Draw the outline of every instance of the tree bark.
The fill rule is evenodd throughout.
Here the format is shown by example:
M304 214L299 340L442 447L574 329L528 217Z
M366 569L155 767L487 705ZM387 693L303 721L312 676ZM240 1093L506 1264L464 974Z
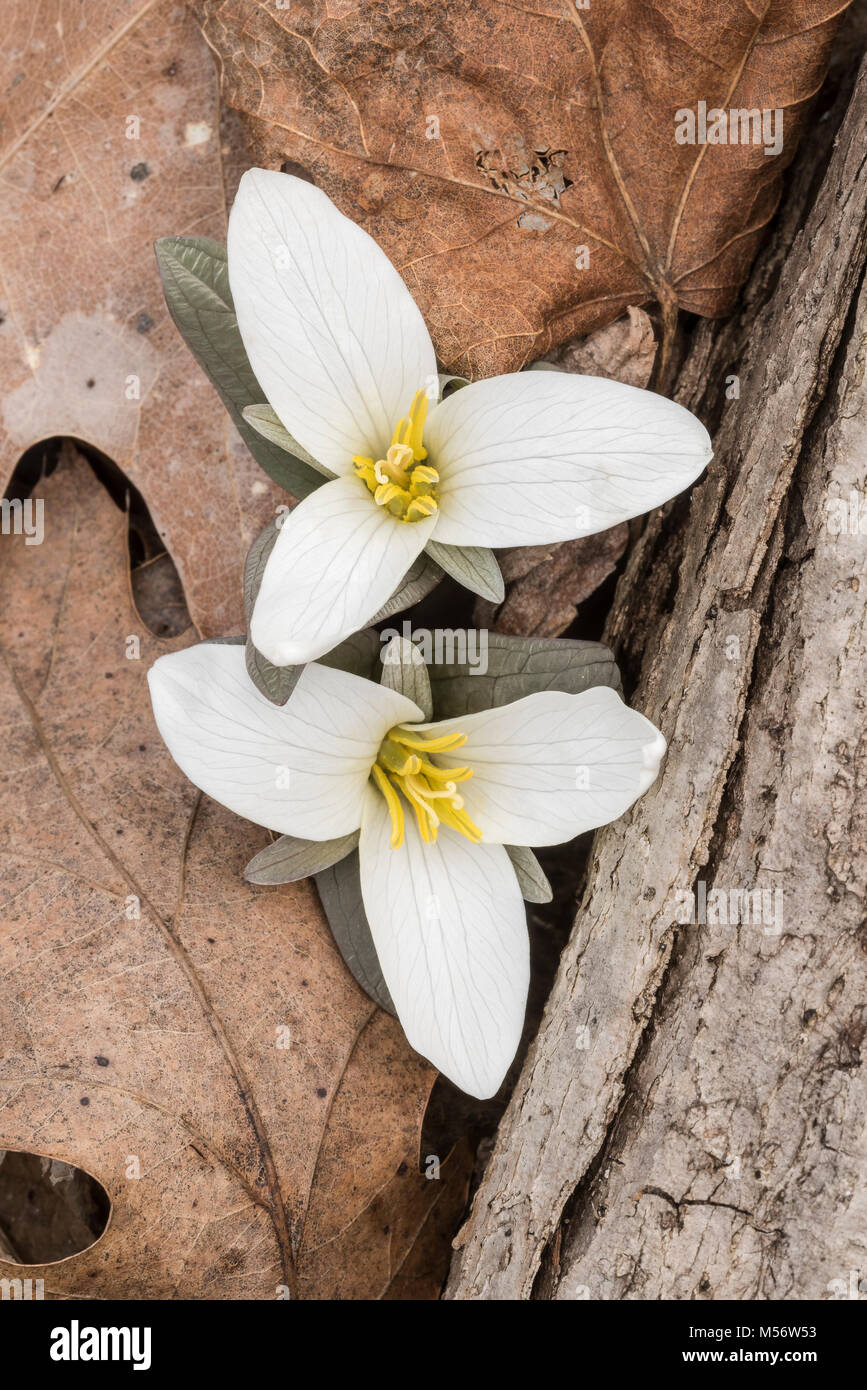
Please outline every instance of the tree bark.
M817 135L802 159L774 239L755 269L739 318L720 328L700 325L680 374L677 396L715 427L715 459L691 498L654 516L635 548L617 591L608 637L637 686L631 702L662 728L671 746L661 777L628 817L596 834L584 898L537 1036L526 1061L457 1249L446 1297L454 1299L747 1299L839 1296L867 1273L863 1138L867 1106L860 1051L867 1028L863 915L866 855L863 839L864 712L864 464L867 429L863 268L867 243L867 72L862 68L831 156Z

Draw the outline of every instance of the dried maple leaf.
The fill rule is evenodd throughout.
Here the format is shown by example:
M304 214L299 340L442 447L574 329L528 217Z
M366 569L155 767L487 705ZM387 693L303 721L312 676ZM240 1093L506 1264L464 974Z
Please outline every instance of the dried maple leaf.
M206 37L219 56L227 99L245 115L254 163L307 170L348 215L371 231L402 272L428 321L439 356L447 369L476 377L511 370L553 346L619 316L626 304L660 304L668 350L678 307L711 316L728 313L778 199L782 169L794 152L807 101L821 84L841 2L831 0L675 0L661 7L641 0L541 0L507 5L491 0L367 0L361 4L303 0L265 5L245 0L195 0ZM784 111L784 151L774 158L759 144L681 144L676 141L676 112L706 108Z
M62 1297L139 1298L269 1298L289 1289L302 1298L435 1297L445 1270L448 1236L466 1194L461 1165L445 1164L438 1182L418 1172L419 1130L435 1072L409 1048L396 1021L370 1003L341 964L310 882L268 891L243 882L240 871L266 834L199 796L171 761L153 726L144 676L154 658L189 641L159 642L149 634L129 601L125 519L83 462L69 453L41 490L45 511L45 545L7 540L0 577L0 651L5 750L0 1012L0 1148L34 1151L86 1169L104 1185L113 1205L108 1229L90 1249L56 1264L1 1269L44 1279L46 1292Z
M74 436L96 446L115 461L146 497L154 521L181 574L191 614L205 636L242 627L241 573L246 548L286 497L272 486L239 439L218 399L179 337L166 309L153 249L154 240L171 232L226 236L225 162L232 153L221 140L217 80L211 56L189 12L168 0L88 0L87 6L43 6L36 20L32 0L13 0L4 8L4 42L0 70L0 163L3 185L0 213L0 445L4 483L24 450L49 435Z

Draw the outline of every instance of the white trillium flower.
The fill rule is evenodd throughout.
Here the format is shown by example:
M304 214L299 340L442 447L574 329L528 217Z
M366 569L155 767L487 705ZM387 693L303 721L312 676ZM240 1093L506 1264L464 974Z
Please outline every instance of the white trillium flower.
M278 667L312 661L367 624L390 597L429 540L453 546L509 547L566 541L609 528L672 499L701 473L712 454L708 432L689 411L662 396L605 379L554 372L524 372L477 381L438 403L437 359L422 317L400 275L373 239L340 212L320 189L290 175L256 169L244 174L231 215L228 236L229 279L244 347L268 401L289 434L333 476L287 516L266 567L251 621L251 638L261 654Z
M650 721L627 707L612 689L599 687L580 694L542 691L499 707L431 724L412 701L389 687L315 663L306 666L287 706L277 707L260 694L246 674L243 646L204 644L158 659L148 675L158 730L177 764L202 791L238 814L279 833L320 842L360 830L359 853L363 901L381 969L409 1043L464 1090L483 1099L497 1092L521 1038L529 977L526 907L505 845L541 846L559 843L620 817L655 780L666 742Z

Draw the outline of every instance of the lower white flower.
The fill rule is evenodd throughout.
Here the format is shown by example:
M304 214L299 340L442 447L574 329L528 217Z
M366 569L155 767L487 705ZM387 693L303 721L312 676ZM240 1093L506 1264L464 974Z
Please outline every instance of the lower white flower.
M287 706L276 707L257 691L246 675L242 646L203 644L159 659L148 674L154 713L161 734L176 763L202 791L240 815L280 833L320 842L360 829L359 854L363 902L385 980L409 1042L462 1089L483 1099L498 1090L521 1037L529 978L529 956L525 906L505 845L542 846L559 843L620 817L654 781L666 746L662 734L607 687L573 695L549 690L503 706L431 724L404 695L363 678L315 663L306 667Z

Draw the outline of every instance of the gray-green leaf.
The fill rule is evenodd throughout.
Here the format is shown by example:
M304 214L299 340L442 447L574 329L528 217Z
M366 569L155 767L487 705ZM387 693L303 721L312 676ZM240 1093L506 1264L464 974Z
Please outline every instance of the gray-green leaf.
M268 524L251 545L245 560L243 583L243 595L246 620L249 625L255 603L267 563L279 534L279 525L275 521Z
M468 660L428 665L437 720L507 704L542 690L560 690L569 693L578 693L596 686L608 686L619 692L621 688L619 672L610 650L601 643L556 638L524 638L484 632L466 636L463 644L454 641L461 633L452 634L454 649L467 651Z
M309 841L286 835L280 837L261 851L249 862L244 871L245 878L251 883L263 885L278 885L297 881L324 871L349 854L356 848L360 833L356 831L339 838L320 842Z
M301 674L302 666L279 667L270 662L255 646L248 635L246 643L246 670L257 689L274 704L281 705L286 703ZM255 601L267 562L279 534L279 525L272 521L250 546L245 562L243 582L243 597L248 630Z
M266 404L246 406L242 412L244 420L259 434L281 449L293 455L329 479L335 476L330 470L313 458L289 433L271 406Z
M155 249L167 304L176 326L195 357L219 393L235 425L258 463L277 484L300 500L322 484L322 477L304 462L264 438L243 419L244 407L262 402L265 395L249 363L240 334L229 287L226 247L205 237L168 237L157 241Z
M442 571L438 565L423 552L405 575L397 590L381 609L368 621L372 624L382 621L403 610L417 603L435 588L442 578Z
M254 645L248 636L245 651L245 662L248 675L258 690L273 704L281 706L287 702L304 668L301 664L279 667L270 662Z
M497 560L492 550L482 547L446 545L431 539L426 546L426 553L447 573L469 590L494 603L502 602L505 595L504 580Z
M423 712L424 720L433 719L433 706L430 683L424 658L412 642L401 636L394 636L382 653L382 672L380 683L412 700Z
M395 1015L396 1011L383 977L362 901L358 855L355 851L316 876L316 883L325 913L337 945L348 968L360 986L376 1003L390 1014Z
M537 859L532 850L526 847L505 845L505 847L517 877L522 896L525 901L533 903L547 903L553 899L553 890Z
M447 389L451 387L450 394L457 390L470 384L469 379L463 377L450 374L440 373L438 377L439 387L439 397L442 399Z
M323 665L369 679L377 680L377 665L380 649L379 634L369 629L363 629L347 638L331 651L318 659L318 664Z

